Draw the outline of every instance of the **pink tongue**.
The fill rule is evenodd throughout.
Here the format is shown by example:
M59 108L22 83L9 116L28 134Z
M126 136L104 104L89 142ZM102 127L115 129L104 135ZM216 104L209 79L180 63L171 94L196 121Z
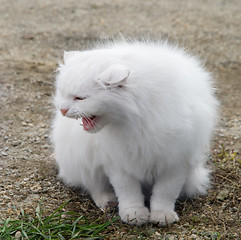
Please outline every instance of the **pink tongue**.
M95 127L95 123L92 119L88 118L82 117L83 126L84 130L90 130L94 128Z

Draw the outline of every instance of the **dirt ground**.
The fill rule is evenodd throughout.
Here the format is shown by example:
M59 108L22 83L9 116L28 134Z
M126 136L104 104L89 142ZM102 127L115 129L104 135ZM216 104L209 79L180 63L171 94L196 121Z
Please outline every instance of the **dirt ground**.
M213 170L212 179L212 187L206 197L177 203L177 211L182 220L170 227L162 228L152 225L139 228L125 225L119 221L109 230L110 238L137 239L140 233L145 237L151 239L159 239L164 236L168 239L240 239L241 226L240 222L241 182L240 178L241 126L241 0L182 0L158 1L132 0L100 0L96 1L86 0L52 1L0 0L0 189L0 217L16 216L13 204L18 210L21 205L27 212L33 212L41 198L46 209L53 210L68 199L72 199L69 208L84 214L91 220L103 215L88 197L82 195L77 191L64 186L57 178L49 137L51 121L53 114L52 95L54 91L54 71L65 50L83 49L100 39L105 39L120 33L126 36L143 37L147 36L157 38L165 37L186 47L193 53L206 60L206 66L216 79L217 95L221 102L220 121L213 143L210 160L210 166Z

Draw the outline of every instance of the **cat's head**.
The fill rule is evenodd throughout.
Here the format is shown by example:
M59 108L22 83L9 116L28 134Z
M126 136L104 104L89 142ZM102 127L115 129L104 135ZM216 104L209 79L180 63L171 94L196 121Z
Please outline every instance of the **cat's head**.
M127 90L127 84L130 73L130 69L122 63L115 60L112 57L105 54L100 51L91 51L81 52L77 51L75 52L65 52L64 57L64 64L59 65L59 71L56 80L56 88L55 103L56 107L64 116L77 119L81 118L84 130L91 132L96 132L101 129L107 124L124 124L125 120L136 111L136 107L134 107L129 93Z

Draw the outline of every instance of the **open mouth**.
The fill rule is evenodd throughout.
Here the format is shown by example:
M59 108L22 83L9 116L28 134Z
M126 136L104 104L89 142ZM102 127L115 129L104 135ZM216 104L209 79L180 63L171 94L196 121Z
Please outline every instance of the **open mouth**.
M96 125L96 120L97 122L98 118L97 116L91 116L89 117L85 116L87 117L82 117L82 121L84 130L88 131L91 130L95 129Z

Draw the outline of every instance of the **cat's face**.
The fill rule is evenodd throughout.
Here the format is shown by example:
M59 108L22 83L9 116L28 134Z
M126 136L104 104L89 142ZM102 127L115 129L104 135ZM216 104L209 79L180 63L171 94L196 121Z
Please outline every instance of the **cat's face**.
M56 82L56 89L55 104L64 116L77 119L81 119L84 130L94 133L102 129L105 125L110 123L115 124L120 124L126 116L126 100L128 94L126 90L126 84L130 71L127 67L121 64L109 61L107 56L102 60L103 55L98 53L96 54L94 52L67 52L64 56L64 64L59 66L59 73Z

